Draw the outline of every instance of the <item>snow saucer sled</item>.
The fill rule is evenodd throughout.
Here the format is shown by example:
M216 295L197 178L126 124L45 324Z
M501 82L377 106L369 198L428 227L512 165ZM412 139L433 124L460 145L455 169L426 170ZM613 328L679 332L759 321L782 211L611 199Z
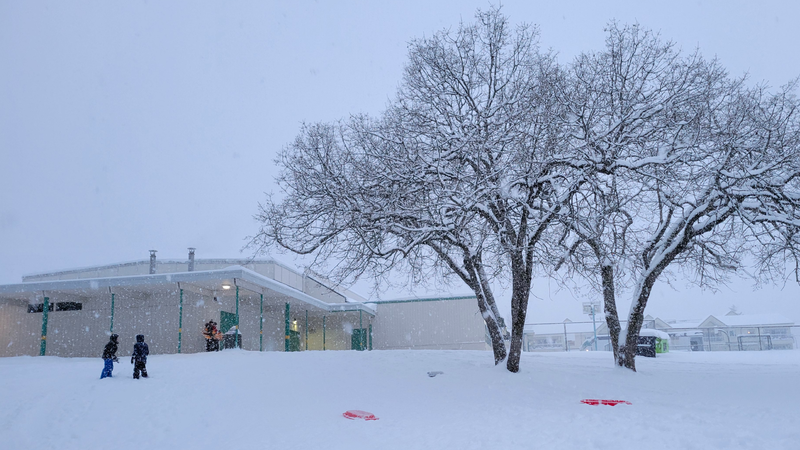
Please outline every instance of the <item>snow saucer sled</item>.
M343 413L343 417L351 420L362 419L366 421L375 420L379 419L373 414L365 411L357 410L349 410Z
M632 403L627 401L621 400L612 400L590 399L584 399L580 402L589 405L603 405L614 406L620 404L632 405Z

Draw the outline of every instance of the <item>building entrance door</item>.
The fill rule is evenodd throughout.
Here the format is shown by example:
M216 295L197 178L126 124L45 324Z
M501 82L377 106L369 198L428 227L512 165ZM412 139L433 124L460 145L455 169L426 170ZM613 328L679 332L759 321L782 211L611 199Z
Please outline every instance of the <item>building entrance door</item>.
M351 350L357 350L362 351L367 349L367 329L353 329L351 337Z

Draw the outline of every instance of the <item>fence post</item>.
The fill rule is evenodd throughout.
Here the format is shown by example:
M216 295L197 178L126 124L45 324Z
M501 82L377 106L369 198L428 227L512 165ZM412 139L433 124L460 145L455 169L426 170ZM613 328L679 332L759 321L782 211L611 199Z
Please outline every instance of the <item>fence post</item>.
M565 351L569 351L568 339L567 336L566 323L563 324L564 329L565 347Z
M762 344L761 340L762 341L761 333L760 328L762 327L757 327L758 332L759 344L759 348L761 352L763 349Z
M183 303L184 293L183 289L179 287L180 296L179 305L179 324L178 347L178 352L180 355L182 348L182 317ZM180 286L180 283L177 284Z

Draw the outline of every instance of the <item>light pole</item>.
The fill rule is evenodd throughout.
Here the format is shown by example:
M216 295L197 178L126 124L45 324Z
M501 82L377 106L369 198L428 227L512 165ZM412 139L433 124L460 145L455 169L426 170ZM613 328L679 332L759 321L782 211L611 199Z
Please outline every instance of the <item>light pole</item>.
M598 349L597 341L596 324L595 320L596 310L597 303L593 302L583 302L583 310L584 314L591 314L592 318L594 337L594 350L597 351Z

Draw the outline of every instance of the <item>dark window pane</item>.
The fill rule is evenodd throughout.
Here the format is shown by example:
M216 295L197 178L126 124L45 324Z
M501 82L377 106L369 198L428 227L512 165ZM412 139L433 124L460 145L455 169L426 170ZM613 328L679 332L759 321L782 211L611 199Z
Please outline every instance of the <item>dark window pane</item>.
M42 303L38 303L40 304L29 304L28 307L28 313L42 313L44 309L44 304ZM53 311L54 307L54 303L49 303L49 311Z
M75 311L82 310L82 303L74 302L57 302L56 305L56 311Z

